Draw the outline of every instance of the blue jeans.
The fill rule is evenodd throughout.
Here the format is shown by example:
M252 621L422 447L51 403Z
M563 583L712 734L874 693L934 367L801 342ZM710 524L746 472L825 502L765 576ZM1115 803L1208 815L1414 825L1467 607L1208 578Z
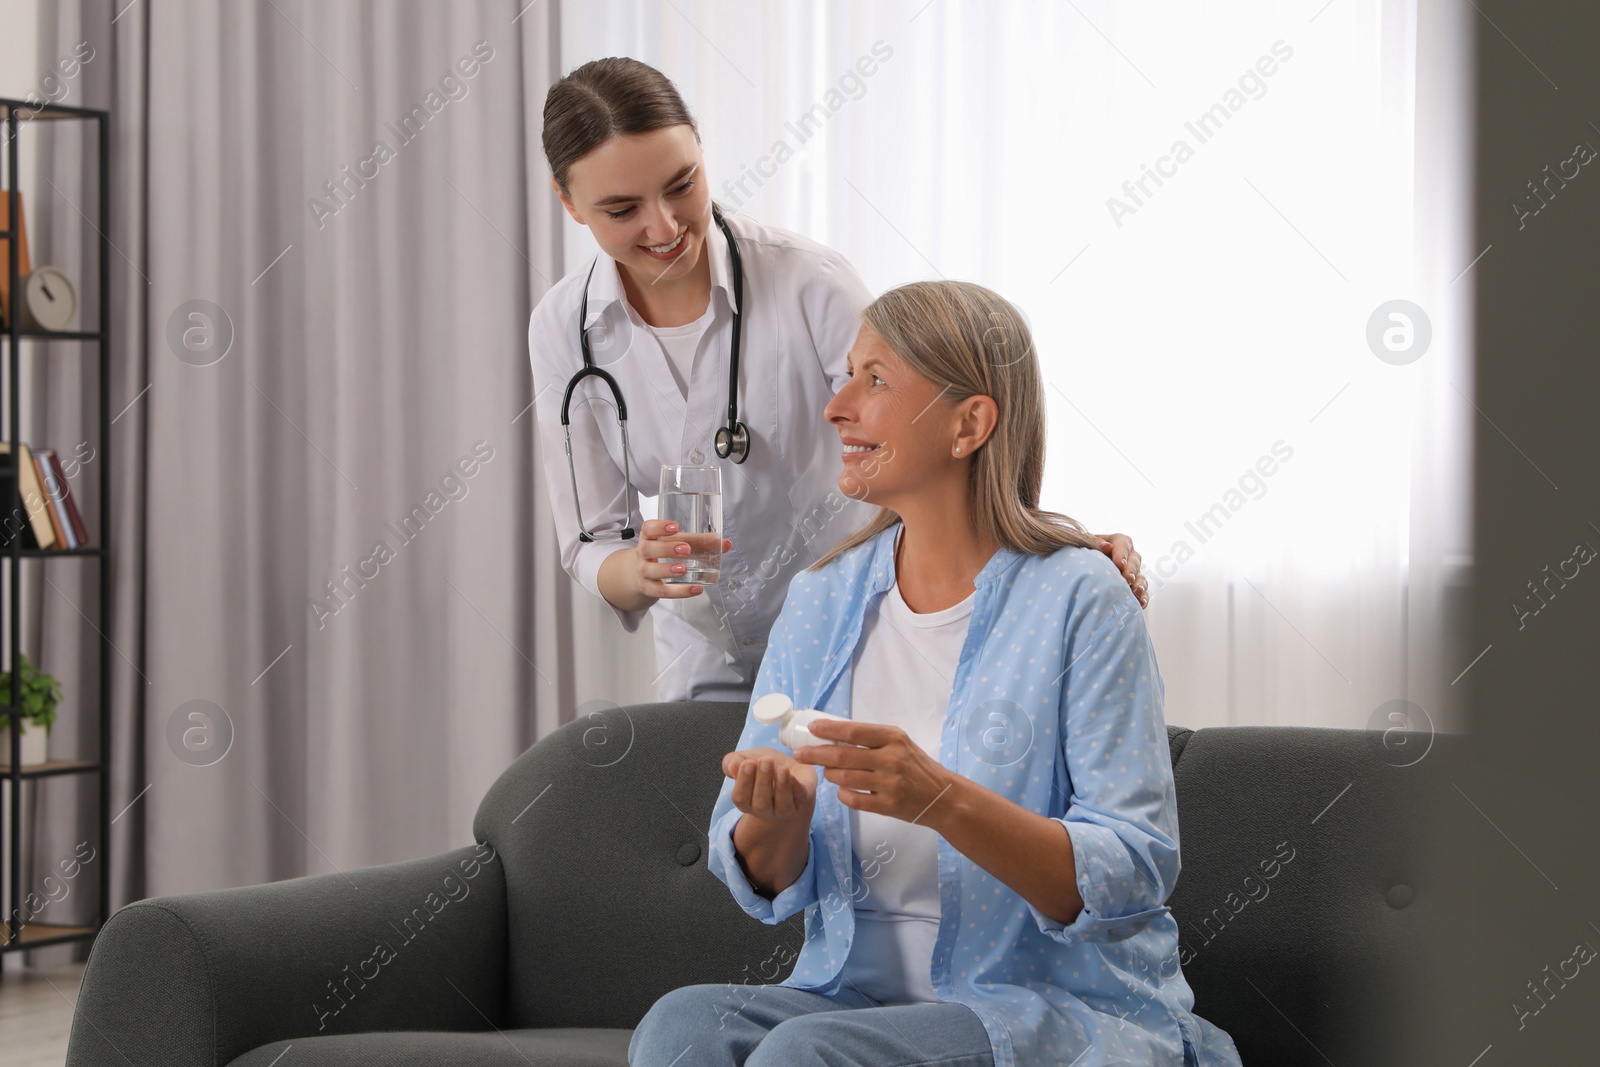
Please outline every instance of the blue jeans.
M630 1044L629 1063L634 1067L792 1067L807 1064L825 1064L829 1067L917 1067L934 1063L946 1067L993 1067L991 1047L984 1027L972 1010L958 1003L914 1004L883 1007L860 992L847 988L831 996L775 985L720 984L682 987L660 998L637 1027Z

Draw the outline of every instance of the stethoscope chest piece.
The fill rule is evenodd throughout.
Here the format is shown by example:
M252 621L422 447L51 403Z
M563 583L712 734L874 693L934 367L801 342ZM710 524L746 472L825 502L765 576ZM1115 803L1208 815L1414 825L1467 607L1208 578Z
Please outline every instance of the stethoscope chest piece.
M715 436L715 449L718 456L724 459L731 459L736 463L743 463L748 456L750 443L749 433L743 421L735 423L732 427L724 426L717 430Z

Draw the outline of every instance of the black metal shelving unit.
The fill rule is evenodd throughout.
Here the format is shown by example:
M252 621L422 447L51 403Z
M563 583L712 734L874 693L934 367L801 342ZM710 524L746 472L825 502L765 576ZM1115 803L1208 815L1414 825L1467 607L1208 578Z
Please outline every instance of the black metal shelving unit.
M22 547L23 536L13 535L0 557L9 579L9 594L3 607L9 620L8 665L20 664L21 632L20 584L23 560L71 559L75 567L83 557L99 559L99 708L98 751L92 759L58 759L22 768L20 715L13 713L20 696L20 671L12 670L10 692L0 691L9 756L2 780L9 803L5 825L0 827L9 886L5 909L5 939L0 948L0 974L7 954L67 943L92 940L108 917L110 894L110 769L111 765L110 644L102 635L109 616L110 584L107 547L110 507L109 317L110 297L109 112L0 98L0 118L5 124L6 179L0 194L9 198L8 230L0 230L8 245L5 268L10 281L8 314L0 339L4 346L0 386L9 420L13 477L11 499L3 502L15 516L27 516L21 499L19 369L21 343L96 345L98 352L98 523L89 523L95 535L91 546L72 549L31 549ZM98 140L98 219L91 223L98 233L99 329L56 331L21 328L17 307L22 295L19 274L21 216L19 134L32 123L41 122L94 122ZM89 776L98 783L98 840L94 862L98 876L98 897L91 925L21 921L28 889L22 883L23 830L21 815L25 784L59 776Z

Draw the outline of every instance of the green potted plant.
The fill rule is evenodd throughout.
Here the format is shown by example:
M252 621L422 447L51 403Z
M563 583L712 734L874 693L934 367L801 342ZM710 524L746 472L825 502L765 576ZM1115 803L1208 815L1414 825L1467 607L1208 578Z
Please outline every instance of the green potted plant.
M56 707L62 696L60 683L56 678L39 670L21 654L21 669L19 699L23 732L22 739L22 766L46 762L48 735L56 717ZM0 671L0 704L10 700L12 679L10 671ZM9 725L7 721L0 762L9 763L10 750Z

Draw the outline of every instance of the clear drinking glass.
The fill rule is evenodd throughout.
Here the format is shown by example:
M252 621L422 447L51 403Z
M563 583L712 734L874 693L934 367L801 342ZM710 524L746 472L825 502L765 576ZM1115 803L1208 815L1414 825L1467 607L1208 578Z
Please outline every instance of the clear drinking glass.
M686 564L685 574L661 579L668 584L712 584L718 582L722 553L722 500L720 467L663 465L661 469L657 518L679 524L679 531L672 538L688 542L691 552L685 557L676 557Z

